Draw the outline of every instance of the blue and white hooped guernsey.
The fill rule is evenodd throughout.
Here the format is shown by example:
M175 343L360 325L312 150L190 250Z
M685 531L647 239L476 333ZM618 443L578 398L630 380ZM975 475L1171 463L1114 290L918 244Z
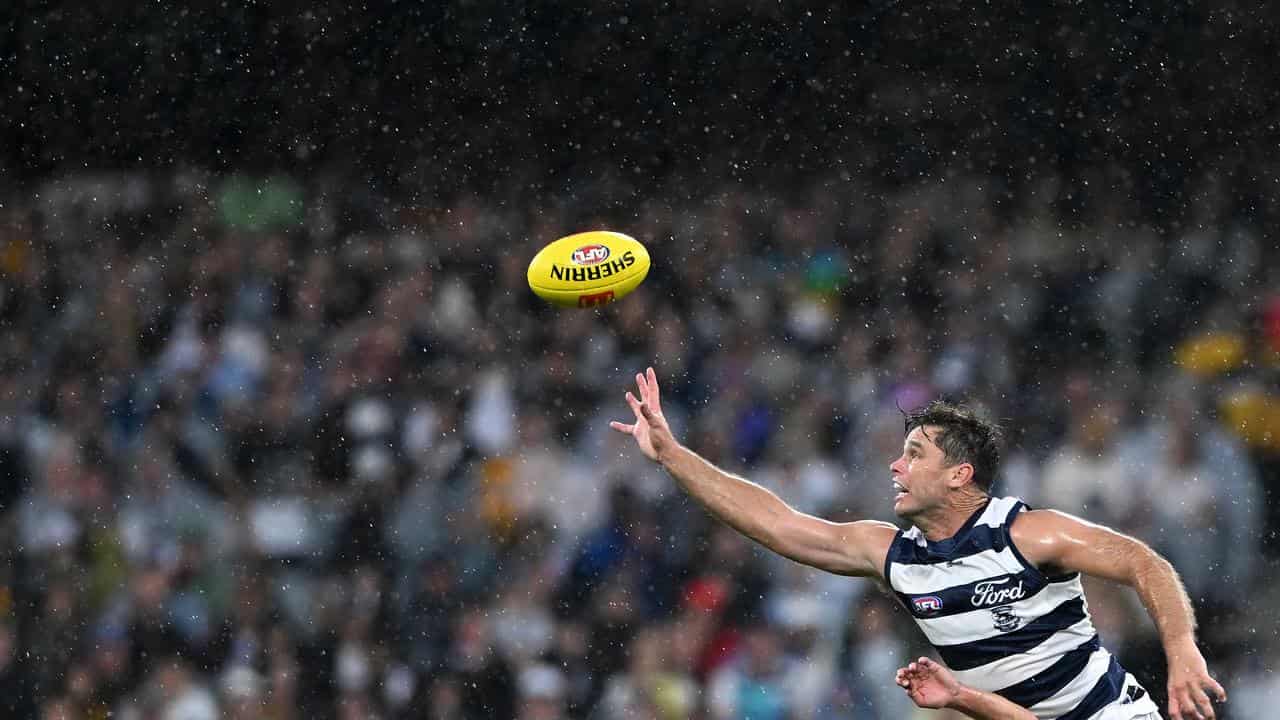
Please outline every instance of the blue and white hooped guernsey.
M1002 696L1032 711L1041 720L1087 720L1112 703L1134 703L1134 711L1157 710L1144 690L1100 644L1087 607L1078 573L1049 577L1025 560L1012 543L1008 526L1027 506L1017 498L991 498L952 538L929 543L917 527L897 533L886 558L885 577L930 642L961 682Z

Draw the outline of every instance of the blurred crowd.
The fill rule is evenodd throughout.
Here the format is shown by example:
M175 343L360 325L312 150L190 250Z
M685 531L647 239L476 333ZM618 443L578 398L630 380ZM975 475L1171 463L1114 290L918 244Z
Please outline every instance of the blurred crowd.
M0 212L0 550L0 702L7 717L143 720L425 718L806 720L913 717L892 670L926 649L905 613L870 582L824 575L764 552L709 518L607 423L628 416L622 397L636 371L655 365L675 432L705 457L771 488L795 507L833 519L892 518L888 465L902 449L902 412L938 395L968 400L1007 425L1009 439L997 491L1113 525L1146 541L1173 560L1196 604L1211 668L1233 694L1229 717L1264 717L1280 696L1275 668L1280 469L1280 258L1273 233L1278 209L1229 179L1206 172L1184 214L1171 221L1134 212L1119 169L1076 183L1049 172L1012 200L1000 179L966 172L899 184L834 173L779 195L729 182L703 197L653 193L631 205L590 203L575 195L463 194L447 202L391 201L325 177L225 175L185 168L167 172L76 173L6 197ZM524 286L527 261L544 242L593 226L629 231L648 246L655 262L646 283L624 301L595 311L549 308ZM1089 602L1106 644L1159 695L1164 664L1152 627L1132 593L1098 583ZM629 194L599 178L592 197Z
M628 415L623 396L637 370L654 365L676 434L708 459L771 488L795 507L835 520L892 517L888 465L902 449L902 412L939 395L969 401L1004 423L1009 438L996 491L1114 525L1152 544L1177 566L1197 607L1210 668L1232 694L1228 718L1270 717L1279 698L1280 491L1280 165L1274 159L1275 17L1244 2L1151 7L1102 0L1042 7L932 3L922 12L883 2L831 6L722 0L634 12L620 4L275 2L174 10L109 0L98 3L20 3L0 8L0 110L0 689L0 717L49 719L819 720L917 717L892 671L928 649L904 612L870 582L824 575L766 553L710 519L607 424ZM622 303L571 312L546 306L525 287L527 261L549 240L594 227L635 235L655 258L648 280ZM1154 631L1133 594L1101 582L1088 589L1103 642L1159 697L1164 664Z

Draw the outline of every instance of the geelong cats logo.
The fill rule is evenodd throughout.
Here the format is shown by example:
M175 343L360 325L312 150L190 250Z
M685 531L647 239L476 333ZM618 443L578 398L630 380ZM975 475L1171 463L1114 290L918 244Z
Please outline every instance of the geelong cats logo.
M1003 632L1009 632L1017 629L1020 624L1020 618L1015 614L1010 606L998 606L991 609L994 627Z

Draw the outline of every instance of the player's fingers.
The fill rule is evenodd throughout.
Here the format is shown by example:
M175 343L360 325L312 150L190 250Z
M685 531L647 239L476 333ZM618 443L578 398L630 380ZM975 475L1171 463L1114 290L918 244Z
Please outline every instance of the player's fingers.
M629 435L634 433L634 425L625 424L618 421L611 421L609 424L611 428Z
M637 383L640 390L640 395L641 399L644 403L649 404L653 402L652 393L653 395L653 388L645 373L637 373Z
M644 402L640 404L640 411L644 420L647 422L652 422L655 418L654 410L649 402Z
M660 392L655 370L653 367L647 367L647 382L649 386L651 395L651 401L655 406L659 406L660 400Z
M933 670L935 666L934 662L930 659L926 657L921 657L918 662L922 668L929 671Z
M628 404L631 408L636 419L636 427L641 423L648 423L649 421L643 409L643 403L632 394L628 392L627 397Z
M1177 714L1171 712L1171 717L1175 717L1181 720L1203 720L1203 718L1192 700L1188 691L1185 687L1178 687L1173 694L1177 701Z
M1207 720L1214 720L1215 715L1210 698L1199 686L1193 686L1190 692L1196 707L1201 716Z
M1170 713L1171 717L1180 720L1196 720L1198 715L1186 691L1185 687L1180 686L1176 686L1170 690L1169 697L1173 708Z
M1204 705L1208 707L1209 714L1213 712L1207 697L1199 687L1194 685L1187 685L1182 692L1181 703L1184 715L1200 720L1212 717L1212 714L1206 715L1201 705L1200 698L1203 698Z
M1212 678L1207 678L1207 686L1214 691L1214 695L1219 702L1227 702L1227 694L1222 685Z

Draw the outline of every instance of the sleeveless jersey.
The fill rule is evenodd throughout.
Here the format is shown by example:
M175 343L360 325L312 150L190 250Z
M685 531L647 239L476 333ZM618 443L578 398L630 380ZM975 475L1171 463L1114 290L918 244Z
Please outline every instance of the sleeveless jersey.
M1078 573L1049 577L1026 561L1012 542L1008 526L1027 506L1016 498L992 498L952 537L936 542L928 542L918 527L897 533L886 558L885 578L935 649L961 682L1002 696L1032 711L1039 719L1084 720L1118 699L1125 687L1127 673L1101 644L1090 618Z

